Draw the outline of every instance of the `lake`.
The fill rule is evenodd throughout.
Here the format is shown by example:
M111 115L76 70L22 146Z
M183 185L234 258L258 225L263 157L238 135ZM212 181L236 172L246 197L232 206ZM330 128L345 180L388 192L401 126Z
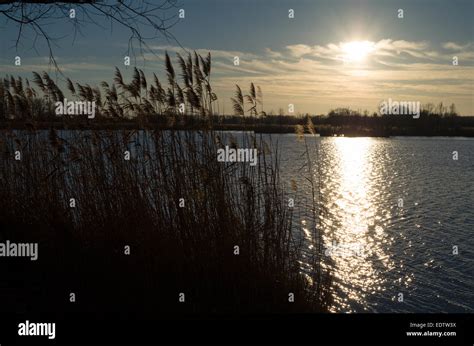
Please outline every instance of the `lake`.
M413 137L395 138L306 138L309 156L305 155L305 143L297 140L295 135L272 135L272 141L280 144L281 176L289 192L295 184L300 197L295 199L295 212L299 215L298 222L303 235L310 241L312 232L308 228L312 197L311 188L307 179L310 169L316 185L319 217L316 228L322 232L325 255L325 265L332 273L334 282L333 289L334 299L333 312L474 312L474 140L461 138L417 138ZM310 166L305 166L308 156L312 162Z
M331 312L474 312L474 139L410 137L396 138L355 138L306 136L302 139L292 134L260 135L270 143L269 147L278 148L280 178L288 195L294 198L293 230L303 242L301 269L303 273L309 265L307 259L314 251L315 233L321 235L321 244L323 268L329 271L333 278L332 292L334 299ZM246 136L228 132L222 136L234 136L238 142ZM70 138L68 131L59 131L62 138ZM143 143L142 132L138 132L137 142Z

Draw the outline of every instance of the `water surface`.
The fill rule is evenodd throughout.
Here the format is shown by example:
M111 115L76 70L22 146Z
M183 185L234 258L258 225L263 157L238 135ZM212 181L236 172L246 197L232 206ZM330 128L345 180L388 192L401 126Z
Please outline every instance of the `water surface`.
M310 170L317 192L319 221L316 226L322 233L326 262L334 277L333 291L335 300L332 310L343 312L474 312L474 140L459 138L306 138L311 164L306 166L305 144L292 135L271 136L280 143L282 176L289 191L296 182L300 197L296 204L301 230L310 239L312 230L308 230L312 197L310 185L306 178ZM458 160L453 160L453 151L458 151ZM453 246L458 246L459 255L455 255ZM402 293L403 301L398 301Z

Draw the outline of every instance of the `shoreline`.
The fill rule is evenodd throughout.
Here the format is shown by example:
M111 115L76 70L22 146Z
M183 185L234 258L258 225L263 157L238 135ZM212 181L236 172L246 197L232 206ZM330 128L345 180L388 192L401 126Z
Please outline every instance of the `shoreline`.
M271 124L201 124L197 125L181 124L175 124L171 125L159 123L141 122L136 120L115 122L113 121L70 121L66 122L60 121L22 121L9 120L5 121L0 121L0 130L46 130L50 129L63 130L162 130L191 131L213 130L216 131L236 131L275 134L288 134L295 133L298 124L285 124L279 125ZM430 131L419 131L413 128L395 128L397 129L372 128L346 125L342 126L315 125L317 133L322 137L382 137L386 138L391 137L461 137L474 138L474 127L462 127L439 129L434 129Z

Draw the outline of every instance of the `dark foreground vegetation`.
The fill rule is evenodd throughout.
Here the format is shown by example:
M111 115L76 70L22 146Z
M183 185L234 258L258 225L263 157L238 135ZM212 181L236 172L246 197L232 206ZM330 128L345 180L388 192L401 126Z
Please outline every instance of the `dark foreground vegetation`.
M57 117L54 113L54 103L63 100L64 94L47 73L33 75L36 88L27 80L6 77L0 85L0 153L2 157L0 171L0 242L39 242L39 260L4 258L1 262L3 278L0 289L2 311L19 312L89 312L97 316L113 311L125 318L167 317L175 313L313 312L326 311L330 303L329 276L321 271L320 254L315 252L303 275L299 262L303 245L301 235L294 230L293 211L288 205L289 196L280 186L277 148L253 136L244 137L242 147L259 149L258 164L217 162L217 151L226 143L236 148L237 142L213 131L216 98L210 85L211 58L195 55L184 59L178 55L182 73L182 84L178 83L170 58L166 55L167 88L155 76L149 84L142 71L135 69L132 81L127 84L117 68L113 84L101 83L102 90L67 80L68 89L76 100L97 102L97 118ZM258 93L252 83L250 94L244 98L253 104L252 115L257 116ZM172 130L188 125L206 130L182 132ZM315 243L312 248L321 250L320 234L314 234ZM82 131L59 131L53 128L78 129ZM186 108L185 117L179 109L183 104ZM76 294L76 302L71 302L71 293ZM150 128L150 131L138 131L134 128ZM156 128L169 128L173 131L161 131Z
M226 143L237 144L213 132L113 131L72 131L66 132L24 131L1 131L0 144L2 159L0 171L0 242L39 242L39 257L37 261L18 258L3 258L1 262L3 278L0 293L2 311L31 312L49 311L70 312L89 312L97 316L113 311L124 318L139 317L161 317L183 312L220 313L325 311L329 302L329 276L321 272L316 253L308 281L302 274L299 262L302 242L292 228L292 209L288 207L288 196L280 187L278 161L272 146L253 136L246 137L242 146L259 148L260 155L256 167L245 163L224 163L216 161L216 151ZM69 301L71 291L77 295L75 304ZM296 296L294 304L288 301L290 291ZM185 293L185 303L179 303L179 293ZM130 152L130 160L125 159L125 150ZM71 197L77 203L71 208ZM130 246L130 254L126 254L126 246ZM14 159L20 152L21 160ZM240 254L235 254L237 244Z

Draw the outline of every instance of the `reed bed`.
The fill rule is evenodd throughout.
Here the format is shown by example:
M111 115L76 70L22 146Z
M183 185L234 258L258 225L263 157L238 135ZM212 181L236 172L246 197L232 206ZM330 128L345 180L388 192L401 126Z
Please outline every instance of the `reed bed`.
M303 243L292 225L292 209L288 207L288 194L280 187L277 145L264 142L261 137L249 134L237 139L211 131L36 131L0 131L0 149L3 157L0 169L0 218L1 240L39 242L39 260L35 262L9 259L9 283L6 289L0 289L6 311L94 312L96 316L113 311L123 317L168 316L172 314L195 313L326 312L330 300L328 276L321 274L318 254L303 276L299 262ZM258 164L220 162L216 160L217 150L225 146L258 148ZM71 303L69 299L71 291L77 295L77 302ZM179 293L185 293L185 303L179 302ZM15 152L21 152L21 160L15 160ZM7 298L24 296L21 302ZM289 292L294 294L294 302L289 302ZM71 197L75 200L76 206L71 208ZM130 160L125 159L126 151L130 152ZM131 253L125 254L128 245Z

